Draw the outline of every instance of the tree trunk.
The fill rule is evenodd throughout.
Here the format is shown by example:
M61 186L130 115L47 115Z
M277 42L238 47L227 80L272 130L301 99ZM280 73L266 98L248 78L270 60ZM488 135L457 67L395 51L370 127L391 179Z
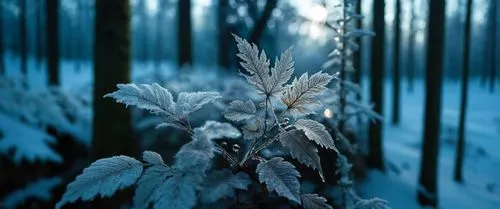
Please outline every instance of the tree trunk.
M497 14L497 9L498 11L497 4L498 0L491 0L490 5L492 13L491 14L492 18L490 18L491 29L491 44L489 45L491 52L491 59L489 81L489 89L490 93L494 93L495 89L496 75L497 62L496 45L497 45L496 41L497 37L496 38Z
M191 13L191 0L182 0L178 2L178 40L179 38L178 47L178 66L181 67L185 65L192 65L192 46L191 39L192 35Z
M393 70L393 87L392 114L392 125L399 125L400 121L400 54L401 20L401 0L396 0L396 9L394 26L395 26L394 30L395 32L394 47Z
M5 67L4 58L4 52L5 48L4 44L3 21L3 13L0 13L0 76L1 76L5 75L5 71L6 71Z
M249 42L252 43L258 44L263 34L269 20L271 16L272 12L277 5L277 0L267 0L262 14L258 20L257 20L250 33Z
M415 36L416 30L414 24L415 26L415 16L416 16L414 11L415 9L415 0L411 0L411 17L409 27L410 27L409 32L408 42L407 67L407 76L408 82L407 91L412 94L414 87L414 55L415 57L414 52Z
M217 15L218 21L218 62L219 67L223 68L224 69L228 69L230 66L230 43L231 38L229 30L227 24L227 19L226 21L227 16L228 8L229 10L228 0L219 0L218 3L218 11Z
M20 14L19 12L20 22L20 27L19 25L20 33L20 70L23 77L23 87L27 87L28 82L28 78L27 53L27 28L26 24L27 20L26 7L26 0L20 0L19 2Z
M383 116L383 100L384 58L385 32L385 28L384 15L385 5L384 1L374 1L373 10L374 8L373 23L373 28L376 35L372 40L371 58L371 77L370 90L371 100L374 104L373 110ZM369 154L367 164L372 168L378 169L384 171L384 166L382 140L382 122L380 121L375 123L370 123L369 130Z
M462 61L462 85L461 89L460 112L459 118L458 137L456 155L455 161L454 174L454 180L460 183L464 182L463 181L463 176L462 172L463 168L464 153L466 128L465 125L467 109L468 91L469 69L470 46L471 26L471 16L472 0L467 0L466 21L464 43L464 51Z
M43 0L40 0L36 2L36 29L36 58L38 67L40 68L42 64L42 60L43 56L42 54L43 48L43 43L42 45L43 39L43 27L42 23L43 9Z
M59 11L60 7L59 0L46 0L46 35L47 59L48 77L48 81L49 85L53 86L57 86L60 84L59 71L60 48L59 47L59 30L58 32L59 24Z
M361 90L362 88L362 64L361 66L362 61L362 57L363 39L361 36L358 40L358 50L354 52L353 57L353 68L354 66L353 82L358 85ZM362 13L362 9L361 2L357 2L356 4L356 8L355 13L361 15ZM356 22L356 28L361 29L363 28L362 19L358 19ZM362 117L360 116L356 116L356 117L357 122L360 126L362 122ZM362 101L362 99L361 94L356 94L356 100L360 102Z
M423 138L422 155L420 170L418 192L418 200L421 205L429 205L435 208L438 204L437 181L437 170L439 146L441 111L441 92L442 84L444 40L445 6L445 0L434 0L429 1L428 40L426 58L426 95Z
M160 69L160 68L163 56L163 33L164 27L161 26L163 26L164 14L164 8L163 4L167 4L164 2L160 1L158 7L159 5L159 9L156 15L156 35L155 54L155 58L156 56L155 62L155 66L157 73Z

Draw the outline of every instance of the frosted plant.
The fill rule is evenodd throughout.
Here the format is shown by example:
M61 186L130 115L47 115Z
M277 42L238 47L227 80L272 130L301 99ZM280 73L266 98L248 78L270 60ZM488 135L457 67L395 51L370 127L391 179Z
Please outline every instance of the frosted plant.
M218 92L181 92L175 101L169 90L157 84L118 84L118 90L104 96L114 99L118 102L145 110L161 117L163 121L159 126L172 126L185 131L191 135L192 140L181 147L174 157L174 162L171 166L165 163L160 154L149 151L143 152L142 161L126 156L116 156L98 160L85 169L74 181L68 185L65 193L56 208L77 200L90 201L99 196L109 197L119 190L135 185L134 208L147 208L151 204L154 208L171 209L185 209L192 208L199 202L206 204L229 198L236 199L237 208L247 204L257 209L258 203L249 200L254 193L267 194L268 199L280 198L286 202L282 204L295 207L299 205L306 209L332 209L326 199L317 194L300 192L300 173L292 163L283 158L288 156L318 172L318 177L324 181L323 171L317 149L328 149L338 153L335 143L323 125L317 121L301 118L315 113L315 108L319 106L318 96L327 91L327 85L335 76L320 71L311 75L306 73L290 81L294 70L294 65L290 49L286 50L276 61L272 68L265 53L243 39L235 36L243 69L240 73L260 94L257 106L253 100L237 100L230 102L223 114L226 119L235 123L240 130L228 123L208 121L201 127L193 128L190 123L190 115L205 105L221 98ZM266 159L262 152L272 146L279 146L286 151L286 156L274 156ZM242 137L245 146L234 144L230 149L225 141L216 143L215 139L234 139ZM221 170L213 167L215 155L220 155L227 166ZM265 188L256 189L254 185L261 183ZM239 190L251 190L242 194Z

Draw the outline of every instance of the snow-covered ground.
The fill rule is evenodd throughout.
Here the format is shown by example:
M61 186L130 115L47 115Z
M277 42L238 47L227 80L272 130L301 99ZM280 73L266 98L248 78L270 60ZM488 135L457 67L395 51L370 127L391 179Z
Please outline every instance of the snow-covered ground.
M472 208L485 209L500 208L500 154L498 150L500 146L500 91L490 94L486 88L481 88L479 82L474 80L470 83L467 120L466 125L466 154L464 170L465 185L456 184L453 180L453 174L456 140L459 112L460 86L459 82L446 81L443 88L442 121L442 135L440 143L438 184L440 209L468 209ZM421 150L424 102L425 102L425 87L422 81L416 81L414 92L409 94L406 90L406 83L403 82L401 106L401 125L395 126L390 125L392 91L391 86L391 81L387 80L385 87L385 103L384 151L387 164L390 164L388 174L371 172L368 179L362 186L364 195L387 199L393 208L418 209L416 197ZM369 82L364 81L365 91ZM399 169L390 169L395 167Z

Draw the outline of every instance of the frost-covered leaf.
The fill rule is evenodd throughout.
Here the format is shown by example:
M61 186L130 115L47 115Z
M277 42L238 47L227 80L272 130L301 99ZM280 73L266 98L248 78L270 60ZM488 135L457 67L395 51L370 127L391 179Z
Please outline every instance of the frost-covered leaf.
M128 105L132 105L137 107L141 109L148 110L154 113L161 113L165 114L170 115L174 112L174 105L173 98L170 92L166 89L155 83L151 85L147 84L142 84L138 85L134 84L119 84L116 86L120 89L110 94L107 94L103 97L109 97L113 98L118 102Z
M62 157L49 146L57 141L54 138L37 129L22 123L3 114L0 114L0 139L0 153L3 155L9 155L15 163L20 164L24 159L31 163L38 161L43 162L47 162L62 163ZM13 151L13 155L11 155L11 151Z
M301 163L314 169L318 171L321 178L324 182L324 179L317 147L308 140L303 131L295 129L284 132L281 134L279 139L282 145L289 150L291 157L298 160Z
M322 124L316 121L308 119L300 119L295 122L294 126L298 129L304 131L305 134L309 140L313 141L319 145L324 148L331 149L336 149L335 144L331 136L326 129Z
M57 203L56 208L60 208L67 203L73 202L79 199L84 200L93 200L98 194L102 197L109 197L115 193L116 191L132 185L137 181L141 174L143 169L143 164L133 158L121 155L123 156L116 156L97 160L88 167L83 170L83 173L76 177L74 181L68 185L66 191L61 200Z
M164 165L164 162L160 154L156 153L157 152L148 151L144 151L142 157L144 161L150 164L155 165Z
M322 197L317 194L305 194L301 196L302 200L302 205L304 208L305 209L332 209L332 207L326 203L328 201L323 197Z
M313 107L320 105L319 100L315 97L327 89L326 86L333 78L333 76L326 73L320 72L316 73L309 77L307 72L302 75L299 79L295 79L290 86L286 87L282 97L281 98L282 102L286 105L288 110L292 116L296 118L304 115L313 114L314 112Z
M205 182L201 191L201 201L205 203L209 203L218 201L220 199L228 197L234 197L235 189L246 190L248 186L251 182L250 178L247 173L240 172L234 175L231 170L227 169L223 169L225 170L215 171L211 173L206 177Z
M209 140L224 138L229 138L233 139L241 137L241 134L239 130L230 124L228 123L223 123L215 121L206 121L204 125L195 129L195 132L202 134Z
M355 203L357 204L354 205L354 209L389 209L392 207L389 207L388 202L382 199L377 198L374 198L370 199L362 199Z
M41 200L47 202L52 199L52 191L62 183L62 179L59 177L53 177L51 178L43 178L36 181L30 183L25 187L21 189L13 191L4 197L0 202L2 207L7 209L12 208L18 208L25 203L29 199L34 199Z
M251 120L247 121L246 126L245 124L242 128L242 130L244 137L245 140L250 140L255 139L261 137L264 131L264 121L263 121L260 119L254 119L256 120Z
M190 181L190 179L185 177L185 175L178 174L169 178L163 183L159 187L154 193L152 198L157 200L154 204L154 208L159 209L189 209L193 208L196 204L196 190L195 186Z
M211 159L214 157L215 147L212 141L208 139L202 134L198 130L195 134L192 141L182 146L175 156L174 155L175 161L173 167L185 171L187 170L196 173L204 173L211 165Z
M199 109L204 105L213 101L220 98L221 96L216 92L194 92L186 93L188 92L183 92L178 95L177 103L176 101L175 108L176 114L184 117L195 111Z
M239 121L251 119L257 117L255 104L250 100L249 100L245 102L238 100L236 100L231 102L224 112L224 117L229 120L234 121Z
M283 158L279 157L274 157L268 161L260 162L257 166L257 171L260 182L266 184L269 191L275 191L279 195L287 198L300 204L300 184L297 178L301 175L292 164L283 160Z
M271 69L270 86L270 94L272 95L282 91L284 87L285 84L287 83L294 71L293 64L294 66L294 61L293 63L291 48L289 48L284 52L282 53L279 60L277 58L274 68Z
M269 81L270 81L269 68L270 63L264 51L261 52L259 57L259 50L255 44L252 45L245 40L235 35L232 35L236 38L238 51L240 52L236 55L244 61L240 62L241 66L247 71L249 75L241 73L241 75L245 77L248 82L256 87L258 91L265 94L269 94L270 90Z
M138 181L137 186L133 200L134 209L146 209L150 203L156 202L159 199L155 199L153 195L167 179L171 177L177 173L174 169L161 165L155 165L145 170L144 173Z

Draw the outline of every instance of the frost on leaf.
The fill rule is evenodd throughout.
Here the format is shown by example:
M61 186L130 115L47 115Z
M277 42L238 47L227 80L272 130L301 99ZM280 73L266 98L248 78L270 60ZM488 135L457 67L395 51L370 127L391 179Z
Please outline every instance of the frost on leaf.
M175 170L165 166L161 165L155 165L145 170L144 173L138 181L137 186L133 200L134 209L146 209L150 203L156 202L159 199L154 199L153 195L167 179L171 177L176 174Z
M158 189L154 193L151 197L157 200L154 204L154 208L159 209L189 209L193 208L196 204L196 195L195 186L190 181L190 179L180 174L176 174L168 179L160 185Z
M281 134L279 139L282 145L289 150L291 157L298 160L301 163L314 169L318 171L321 178L324 182L324 179L317 147L308 140L303 131L295 129L284 132Z
M260 182L266 184L269 191L275 191L279 195L287 198L300 204L300 184L297 178L301 175L292 164L283 160L283 158L279 157L274 157L268 161L262 162L257 165L257 171Z
M315 113L313 108L320 105L319 100L315 97L327 89L326 86L334 77L326 73L318 72L309 77L308 73L306 71L299 79L295 79L290 86L286 87L282 97L281 98L282 102L286 105L289 112L294 118Z
M143 167L142 163L130 157L124 156L115 156L109 158L99 159L83 170L83 173L76 177L75 181L69 184L60 202L57 203L56 208L60 208L67 203L73 202L79 199L86 200L93 200L97 195L101 195L103 197L109 197L115 193L116 191L132 185L135 183L142 173Z
M150 164L155 165L164 165L164 162L160 154L156 153L157 152L148 151L144 151L142 157L144 161Z
M362 199L355 203L357 204L354 205L354 209L389 209L391 208L385 200L377 198L374 198L370 199Z
M224 117L229 120L233 121L237 121L248 120L257 117L255 104L250 100L249 100L245 102L238 100L236 100L231 102L224 112Z
M302 200L302 205L304 208L305 209L332 209L332 207L326 203L328 201L323 197L322 197L317 194L305 194L301 196Z
M206 183L203 186L201 192L201 201L205 203L210 203L218 201L220 199L228 197L234 197L235 189L246 190L251 183L250 177L246 173L240 172L234 175L231 170L227 169L223 169L225 170L215 171L209 174L208 175L205 180Z
M237 56L244 61L239 63L245 69L248 74L239 73L251 84L256 87L258 91L268 96L272 96L282 91L285 84L287 83L294 71L293 67L294 63L292 58L291 49L287 49L280 57L280 59L276 59L275 66L270 71L269 67L270 63L264 51L259 54L259 48L254 44L250 44L245 40L235 35L234 35L239 52Z
M205 138L209 140L224 138L229 138L233 139L241 137L241 134L239 130L230 124L228 123L223 123L215 121L206 121L204 125L193 130L197 133L204 135Z
M110 94L107 94L103 97L112 97L118 102L128 105L132 105L137 107L141 109L148 110L154 113L171 115L174 111L174 105L173 98L170 92L166 89L155 83L151 85L147 84L142 84L138 85L134 84L119 84L116 86L120 89Z
M207 139L204 135L196 131L192 141L182 146L175 156L174 155L175 161L173 167L185 171L190 171L196 173L204 173L211 165L211 159L214 157L215 147L212 141Z
M242 130L244 137L245 140L250 140L255 139L259 137L261 137L264 132L264 121L263 121L260 119L257 119L253 120L247 121L246 126L245 124L242 128Z
M337 150L336 149L333 139L326 129L322 124L316 121L308 119L300 119L295 122L294 126L298 129L304 131L305 134L309 140L313 141L319 145L324 148Z
M202 106L215 100L220 98L221 96L216 92L195 92L189 93L183 92L179 94L175 107L176 114L182 117L185 117L191 113L195 111L200 109Z

